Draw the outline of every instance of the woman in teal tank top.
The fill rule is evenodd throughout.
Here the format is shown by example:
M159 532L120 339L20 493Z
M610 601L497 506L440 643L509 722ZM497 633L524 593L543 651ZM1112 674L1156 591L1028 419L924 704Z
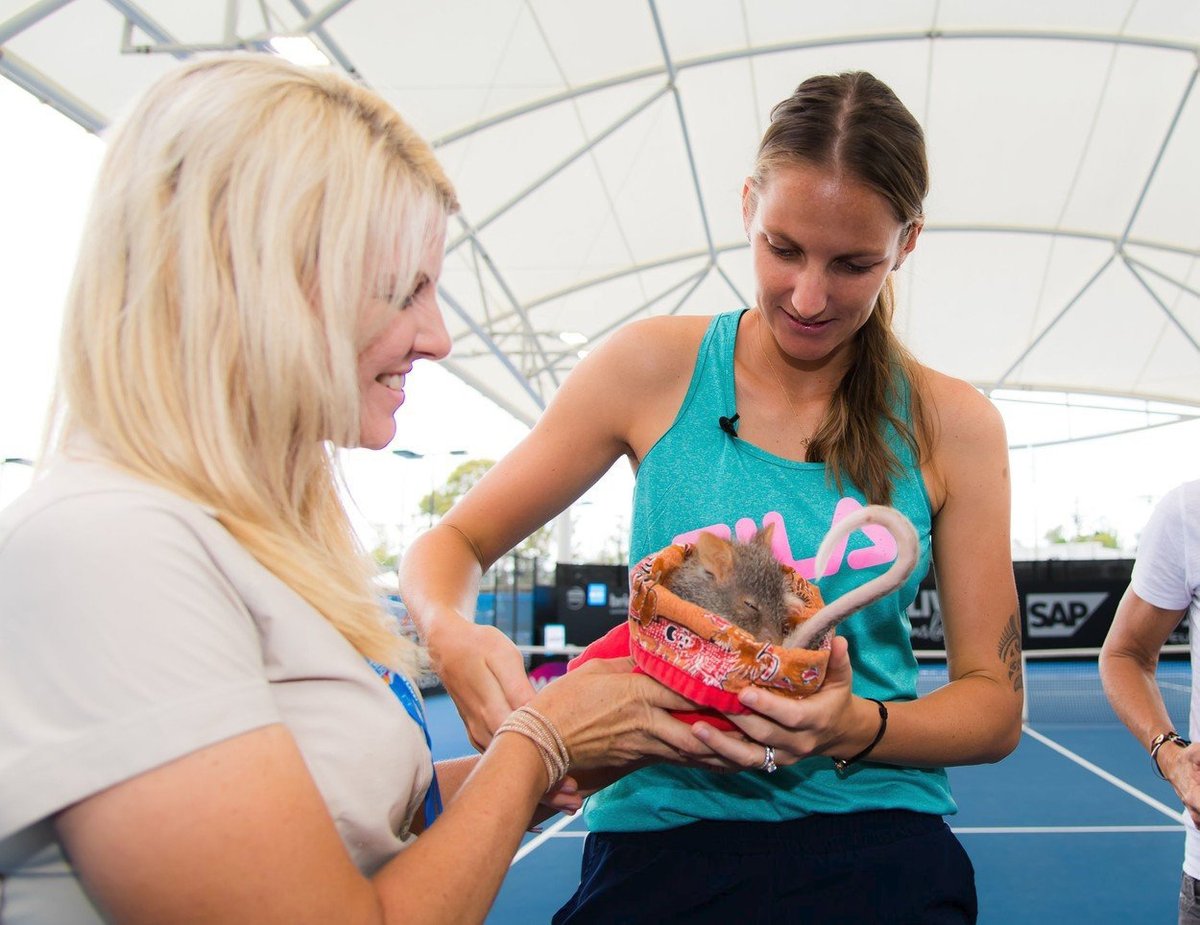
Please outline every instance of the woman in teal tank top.
M744 313L740 311L714 317L702 341L695 372L677 419L643 459L638 470L633 504L631 558L633 562L671 543L692 541L700 529L745 541L758 529L772 523L786 538L785 559L805 577L813 578L813 555L832 522L868 503L861 492L848 485L843 492L827 482L824 463L784 459L712 425L734 405L734 345ZM669 828L704 819L781 821L819 812L844 813L864 809L915 809L940 815L955 811L943 770L903 768L867 762L851 773L840 776L827 756L783 767L776 777L745 773L722 780L719 787L706 786L708 771L661 765L631 774L588 800L584 819L592 831L633 831ZM839 628L854 655L855 693L887 702L916 699L916 665L911 652L906 612L929 565L930 505L909 447L892 431L888 439L905 466L894 485L891 503L915 524L922 549L918 566L902 588L856 614ZM819 583L828 601L887 569L894 555L872 557L873 541L857 531Z
M919 241L928 180L922 131L890 89L866 73L809 79L775 109L741 199L756 288L753 308L717 316L651 318L619 330L574 370L530 435L409 552L401 572L404 595L476 743L485 744L508 713L532 694L514 647L491 628L473 625L470 608L482 569L579 496L621 455L636 469L631 560L704 531L745 539L772 523L775 556L811 578L816 546L831 524L868 502L894 505L915 524L921 545L919 566L903 587L859 612L838 628L823 689L802 701L743 691L750 714L731 717L743 736L694 724L695 746L615 780L579 779L589 825L580 887L554 922L780 921L971 922L976 914L972 865L941 817L955 811L944 767L1001 760L1019 739L1021 696L1019 620L1010 553L1007 447L1000 415L974 387L919 365L892 334L892 276ZM906 610L929 567L936 571L951 682L918 699ZM855 533L821 578L822 595L831 600L886 569L890 556L864 533ZM556 793L547 800L569 806L571 795ZM737 773L713 773L717 759Z

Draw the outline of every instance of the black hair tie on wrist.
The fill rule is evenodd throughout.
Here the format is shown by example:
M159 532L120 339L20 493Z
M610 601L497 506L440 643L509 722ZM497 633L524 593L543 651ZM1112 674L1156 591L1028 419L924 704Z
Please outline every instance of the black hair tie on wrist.
M844 773L848 767L861 761L876 747L883 737L887 727L888 712L884 703L873 698L865 698L877 705L880 717L880 726L874 738L867 747L849 759L833 759L834 766L839 774Z
M1154 770L1161 779L1167 780L1158 762L1157 755L1162 746L1167 742L1171 742L1182 748L1187 748L1191 743L1173 730L1159 734L1152 740L1150 750L1150 757Z

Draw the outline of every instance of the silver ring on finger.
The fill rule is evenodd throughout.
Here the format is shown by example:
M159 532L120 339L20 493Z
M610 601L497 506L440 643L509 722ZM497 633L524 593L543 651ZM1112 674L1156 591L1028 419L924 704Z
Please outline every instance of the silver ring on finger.
M765 746L765 752L763 762L759 765L758 769L768 774L773 774L779 769L775 761L775 749L771 746Z

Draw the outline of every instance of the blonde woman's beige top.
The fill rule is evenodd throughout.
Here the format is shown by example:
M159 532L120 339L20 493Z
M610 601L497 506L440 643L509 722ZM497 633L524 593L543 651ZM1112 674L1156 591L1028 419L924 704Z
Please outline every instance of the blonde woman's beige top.
M369 874L413 840L407 828L431 780L430 756L421 730L366 661L317 612L245 551L209 512L179 497L94 461L64 460L0 515L0 878L0 923L75 923L100 921L55 840L53 814L99 791L196 750L255 728L282 722L294 737L358 868Z

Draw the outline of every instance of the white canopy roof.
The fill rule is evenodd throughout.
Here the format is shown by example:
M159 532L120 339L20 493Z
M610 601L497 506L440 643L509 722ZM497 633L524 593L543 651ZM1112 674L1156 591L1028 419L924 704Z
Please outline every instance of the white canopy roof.
M102 129L139 89L183 56L228 47L260 48L274 35L308 35L329 59L386 96L435 145L460 194L464 210L451 227L441 295L456 346L448 368L523 421L534 420L583 350L628 319L674 312L709 314L747 303L754 292L738 200L770 107L811 74L865 68L889 83L927 129L933 183L923 240L900 274L899 332L920 360L988 389L1080 392L1200 406L1200 93L1197 88L1200 5L1188 0L878 0L838 4L771 0L342 0L338 2L202 0L0 0L0 71L94 131Z

